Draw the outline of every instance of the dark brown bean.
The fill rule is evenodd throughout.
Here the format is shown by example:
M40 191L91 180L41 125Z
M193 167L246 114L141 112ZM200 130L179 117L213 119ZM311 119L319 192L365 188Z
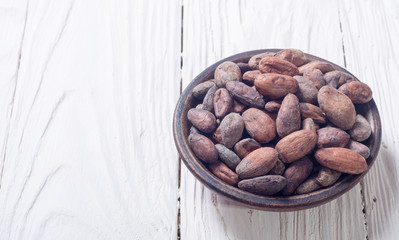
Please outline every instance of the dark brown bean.
M362 115L358 114L357 113L355 123L349 133L350 133L351 138L357 141L361 142L369 138L371 134L372 130L370 125L369 123Z
M337 88L346 83L349 82L355 81L356 79L352 76L346 73L339 71L332 71L325 74L324 73L323 79L325 80L326 84L334 88Z
M226 183L233 186L236 186L239 180L238 175L233 171L229 169L226 165L221 162L217 162L217 163L210 164L209 167L210 171L219 178Z
M292 76L299 75L299 71L297 67L293 64L290 62L281 59L276 57L264 57L259 63L259 70L263 73L274 73Z
M242 76L241 71L238 65L233 62L229 61L228 61L221 63L216 69L214 75L216 83L219 86L226 86L226 83L230 81L241 81Z
M265 104L265 102L262 95L254 89L241 82L233 81L231 81L226 84L227 91L228 90L234 98L243 104L247 106L252 107L263 108Z
M265 106L266 111L267 111L271 113L278 113L279 110L281 106L281 101L270 101L266 103Z
M276 163L278 154L276 150L270 147L264 147L255 150L246 156L238 165L236 169L237 174L238 174L240 179L244 179L256 177L261 176L266 174L273 168Z
M296 161L289 165L289 166L285 171L284 175L283 175L287 180L287 184L282 191L283 196L284 195L291 195L302 182L309 176L312 171L313 165L312 161L308 158L304 157L297 161Z
M284 177L277 175L266 175L268 176L263 176L250 179L246 179L239 182L238 185L239 188L245 191L260 195L272 195L279 192L284 188L286 184L286 180Z
M213 80L209 80L199 84L193 88L192 93L195 98L202 100L211 87L215 86L215 84Z
M241 160L235 153L221 144L216 144L215 146L219 154L219 157L221 161L225 163L228 167L234 170L240 162Z
M259 70L259 63L261 59L267 57L273 56L276 54L273 52L266 52L264 53L258 54L253 56L249 59L248 64L253 70Z
M353 140L349 140L347 147L348 148L356 152L362 156L366 159L370 156L370 150L367 146L363 144Z
M293 77L297 80L298 84L299 87L297 92L296 95L301 102L305 102L314 104L315 103L317 102L317 98L318 90L315 86L312 81L311 82L308 78L301 76L295 76Z
M207 111L212 112L214 111L214 106L213 101L214 103L214 97L215 93L217 90L218 89L217 86L212 86L208 91L205 96L202 103L202 109Z
M252 138L245 138L247 139L243 139L236 143L234 147L234 150L241 159L245 158L248 154L257 149L261 147L261 146L257 141Z
M326 187L333 185L339 178L341 175L341 173L337 171L332 170L328 168L322 167L319 171L318 175L316 178L316 180L321 186Z
M318 107L312 104L308 103L300 103L299 105L302 118L309 118L313 119L314 122L319 123L326 123L326 117L323 111Z
M314 85L318 90L322 87L326 85L326 83L323 77L323 73L318 69L307 69L303 74L303 76L309 79Z
M266 113L258 109L254 108L248 108L242 115L247 133L257 141L261 143L267 143L274 139L276 135L276 125L273 119L269 117Z

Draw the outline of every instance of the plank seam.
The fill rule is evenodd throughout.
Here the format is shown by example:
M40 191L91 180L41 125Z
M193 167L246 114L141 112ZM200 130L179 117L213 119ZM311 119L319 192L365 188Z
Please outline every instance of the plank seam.
M181 240L181 232L180 228L181 224L181 212L180 207L181 209L180 198L181 178L181 160L179 155L178 158L178 197L177 202L178 206L177 217L177 240ZM183 31L184 11L184 7L183 0L181 0L181 25L180 50L180 86L179 92L181 96L183 89L183 79L182 75L183 61Z
M18 81L20 69L20 64L22 56L22 51L24 40L27 21L28 18L29 0L27 0L26 7L25 18L22 35L18 59L18 64L17 68L15 81L13 94L12 97L10 104L10 115L9 115L7 127L6 134L4 141L3 154L2 158L3 160L1 172L0 177L0 190L2 186L3 175L4 173L4 168L6 160L7 154L8 140L11 128L10 125L11 125L11 121L13 114L15 99L16 92Z

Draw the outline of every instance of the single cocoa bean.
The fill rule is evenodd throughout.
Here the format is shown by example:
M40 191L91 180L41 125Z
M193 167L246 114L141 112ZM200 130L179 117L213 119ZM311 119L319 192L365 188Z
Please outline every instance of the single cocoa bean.
M302 129L303 129L306 130L304 129L315 131L316 133L317 129L316 131L316 126L314 122L311 118L307 118L303 120L302 123Z
M326 83L323 77L323 73L318 69L314 69L316 68L312 69L307 69L303 74L303 76L310 80L318 90L325 85L326 85Z
M212 112L214 111L214 97L215 93L217 90L218 89L217 86L212 86L208 91L205 96L202 103L202 109L207 111Z
M285 96L285 97L278 112L276 123L276 128L277 132L280 137L284 137L293 132L300 129L301 127L301 116L299 108L299 102L298 98L294 95L290 93Z
M342 130L338 128L330 127L325 127L323 128L322 128L317 131L318 137L318 139L317 144L318 148L339 147L345 147L347 144L350 138L349 134Z
M302 74L306 71L310 70L311 69L318 69L323 73L329 72L335 70L333 66L330 64L326 62L318 61L313 61L299 67L299 71L301 75Z
M364 83L357 81L354 81L343 84L338 90L346 95L351 99L353 103L361 104L369 102L372 98L372 91L368 85Z
M278 113L279 110L281 106L281 102L279 101L270 101L266 103L265 106L266 111L270 112L271 113Z
M330 121L335 125L344 130L348 130L354 125L356 118L356 113L355 108L351 100L344 94L340 92L334 88L330 86L325 86L320 89L318 96L318 102L320 107L325 114L329 121Z
M209 111L193 108L188 111L187 116L188 120L199 130L202 132L207 133L211 133L216 127L216 119L214 115L210 112Z
M239 114L235 113L231 113L225 116L220 124L220 129L222 141L224 145L228 148L232 148L237 141L241 138L244 128L244 123L243 119Z
M343 148L331 147L333 148L327 148L317 149L314 155L316 159L322 166L344 173L355 174L359 174L367 170L367 163L365 159L359 154L354 151L349 149Z
M233 171L229 169L226 165L221 162L219 162L211 164L208 166L211 172L223 181L228 184L232 186L236 186L239 180L238 175Z
M216 144L215 146L219 154L219 157L221 161L225 163L228 167L234 170L240 162L241 160L235 153L221 144Z
M226 86L226 83L230 81L241 81L242 76L241 71L238 65L233 62L229 61L228 61L221 63L216 69L214 74L215 80L217 85Z
M214 101L214 108L215 116L220 119L224 117L226 115L231 112L232 107L233 103L233 100L229 93L226 89L222 88L220 88L215 92Z
M266 175L268 176L263 176L250 179L246 179L239 182L238 185L239 188L245 191L260 195L266 195L266 196L275 194L279 192L284 188L286 184L286 180L284 177L277 175Z
M262 58L274 56L276 54L273 52L267 52L259 54L253 56L249 59L248 64L253 70L259 70L259 63Z
M248 108L242 115L247 133L257 141L261 143L267 143L274 139L276 135L276 125L272 118L271 118L264 112L258 109L254 108Z
M339 178L341 175L341 173L337 171L332 170L328 168L322 167L319 171L317 176L316 179L316 180L321 186L326 187L333 185Z
M279 159L285 163L290 163L303 157L312 151L313 151L317 141L317 135L314 131L310 130L300 130L290 134L283 138L276 144L275 148L279 154Z
M284 75L273 73L268 74L262 74L257 76L254 83L256 88L259 93L269 98L274 99L278 99L283 97L289 93L296 93L298 90L298 84L297 80L292 77Z
M226 84L227 91L228 90L234 98L243 104L247 106L252 107L263 108L265 104L265 102L262 95L254 89L241 82L231 81Z
M268 174L271 175L282 175L284 173L285 169L285 164L279 159L277 159L276 163L272 169L270 170Z
M301 76L295 76L293 77L297 80L298 84L299 87L297 92L296 95L301 102L305 102L314 104L315 103L317 102L317 98L318 90L315 86L312 81L311 82L308 78Z
M333 71L326 73L323 77L327 85L328 85L334 88L337 88L344 84L348 82L356 81L356 79L352 76L349 74L339 71Z
M349 140L347 147L348 148L356 152L366 159L370 156L370 150L367 146L363 144L353 140Z
M261 147L261 146L257 141L252 138L245 138L236 143L234 147L234 150L241 159L245 158L248 154L257 149Z
M245 72L250 71L252 70L248 63L244 63L240 62L241 63L237 63L237 66L240 68L241 74L247 73Z
M302 118L309 118L313 119L314 122L319 123L326 123L326 117L323 111L318 107L312 104L308 103L300 103L299 106Z
M295 192L295 194L299 195L301 194L305 194L316 191L317 190L321 188L322 186L319 185L315 178L315 176L312 176L310 177L298 186Z
M189 135L188 140L190 148L191 148L196 156L201 160L206 163L214 163L218 161L218 153L212 141L206 137L200 134L195 133Z
M259 70L263 73L274 73L292 76L299 75L299 73L298 69L295 65L290 62L281 59L276 57L264 57L259 63Z
M249 71L243 74L243 82L244 82L249 85L253 85L254 83L254 81L256 77L257 76L261 74L263 74L258 70L251 70L253 71Z
M214 132L212 136L213 140L218 143L223 144L221 133L220 124L219 126Z
M261 176L266 174L273 168L276 163L278 156L276 150L270 147L264 147L255 150L247 155L238 165L236 169L237 174L238 174L240 179L244 179L256 177Z
M209 80L204 82L203 82L194 87L192 91L193 96L198 99L202 100L211 87L215 86L215 84L213 80Z
M246 109L245 105L244 105L237 101L233 99L232 113L233 112L237 113L241 113Z
M287 184L283 189L282 191L281 191L283 195L291 195L302 182L309 176L312 171L313 165L312 161L307 157L304 157L297 161L296 161L289 165L289 166L285 171L283 176L287 179Z
M283 60L288 61L294 64L294 65L298 67L306 63L307 63L307 59L305 55L301 50L297 49L285 49L276 53L275 57L279 58Z
M350 133L351 138L357 141L361 142L369 138L371 134L372 130L370 125L369 123L362 115L358 114L357 113L355 123L349 133Z

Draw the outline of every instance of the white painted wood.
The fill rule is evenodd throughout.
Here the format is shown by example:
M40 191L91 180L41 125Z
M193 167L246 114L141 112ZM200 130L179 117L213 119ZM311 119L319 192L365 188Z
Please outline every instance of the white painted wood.
M10 117L13 110L12 108L13 104L18 73L19 60L20 56L23 34L25 25L27 0L12 1L12 0L0 1L0 124L0 151L0 184L2 179L3 162L7 145L7 141L10 125Z
M0 193L0 239L177 239L178 158L172 136L171 121L174 107L179 95L180 79L180 43L181 1L117 1L29 0L20 66L18 76L14 76L21 38L21 30L25 14L22 4L16 8L1 5L1 44L8 44L9 52L2 46L1 69L7 69L2 75L1 104L2 109L1 121L10 119L10 130L6 142L4 171ZM10 101L10 94L17 78L17 82L14 102ZM1 140L6 135L1 125Z
M298 48L304 51L327 59L343 66L344 62L342 47L342 35L340 29L337 4L333 2L305 1L221 1L184 1L183 86L187 85L195 76L207 66L222 58L242 51L265 48L285 48L289 47ZM336 200L317 208L303 211L287 213L278 213L264 212L236 206L226 198L217 195L207 189L193 177L189 171L183 165L181 183L181 233L182 239L365 239L366 235L360 189L359 184L348 193Z
M399 118L397 107L399 100L399 83L397 79L399 75L398 63L399 55L399 50L396 45L399 40L399 2L394 0L388 1L382 1L372 0L360 5L358 1L340 1L340 11L348 69L372 87L374 97L380 112L382 123L382 144L379 155L374 166L364 180L364 191L366 207L368 239L381 239L394 240L399 239L399 157L399 151L398 126Z

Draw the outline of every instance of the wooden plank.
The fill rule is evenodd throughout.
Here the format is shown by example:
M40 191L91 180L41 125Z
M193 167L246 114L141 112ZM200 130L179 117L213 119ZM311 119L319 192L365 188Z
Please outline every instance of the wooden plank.
M0 188L3 168L3 164L5 157L5 152L7 148L7 140L10 127L10 119L12 114L14 102L15 90L17 82L20 55L21 51L23 34L25 26L27 0L22 0L14 1L9 0L0 2L0 80L0 121L1 123L0 128Z
M367 218L368 239L398 239L399 233L399 172L399 144L397 123L399 119L395 106L399 100L397 96L399 91L397 59L399 59L399 49L394 46L399 39L399 3L395 1L382 1L372 0L360 4L356 1L340 1L341 18L348 69L362 80L371 86L375 100L380 112L382 124L382 144L379 156L363 183L363 190L366 206L365 210Z
M19 75L9 136L7 141L6 158L0 196L0 239L177 239L178 158L174 145L170 120L179 95L180 83L180 47L181 1L116 1L30 0Z
M183 80L183 86L187 85L197 74L207 66L222 58L242 51L266 48L298 48L304 51L327 59L343 66L344 62L342 47L342 35L340 30L338 14L338 6L333 2L324 2L321 10L319 1L221 1L184 1ZM259 211L237 206L227 199L217 195L207 189L193 177L184 165L182 169L181 200L181 239L341 239L365 239L366 234L362 207L362 203L359 185L343 196L336 200L317 208L302 211L287 213L275 213Z

